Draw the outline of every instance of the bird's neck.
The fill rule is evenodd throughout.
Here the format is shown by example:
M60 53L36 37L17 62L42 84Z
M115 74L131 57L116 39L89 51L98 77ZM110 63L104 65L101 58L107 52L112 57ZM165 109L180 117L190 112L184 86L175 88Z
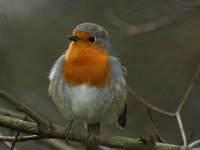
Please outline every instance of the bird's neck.
M62 76L65 81L72 86L78 86L76 85L86 84L97 87L103 87L108 83L110 82L110 66L109 61L108 54L103 48L98 45L95 45L95 44L91 46L86 43L78 43L72 42L69 47L67 51L65 59L62 70Z

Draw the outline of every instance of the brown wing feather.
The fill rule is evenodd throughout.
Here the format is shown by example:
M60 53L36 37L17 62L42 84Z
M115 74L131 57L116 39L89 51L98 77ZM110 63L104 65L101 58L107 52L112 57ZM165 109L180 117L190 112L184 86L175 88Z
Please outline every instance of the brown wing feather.
M126 120L127 108L127 104L126 102L124 109L122 113L118 116L117 125L119 128L124 129L124 128L126 124Z

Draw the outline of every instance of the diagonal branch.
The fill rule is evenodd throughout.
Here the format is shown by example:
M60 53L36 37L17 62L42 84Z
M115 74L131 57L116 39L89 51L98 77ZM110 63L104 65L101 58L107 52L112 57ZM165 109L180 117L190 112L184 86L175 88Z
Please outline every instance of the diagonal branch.
M27 106L19 101L15 98L9 95L3 91L0 90L0 97L5 100L9 103L13 105L16 109L17 110L18 110L24 113L37 122L40 127L46 126L47 128L48 122L49 121L47 121L32 110Z
M164 110L157 107L149 103L136 93L131 87L127 85L127 88L128 90L135 99L136 97L137 102L138 101L143 105L151 110L155 112L157 112L163 115L170 117L175 117L175 114Z
M1 114L12 117L22 119L23 120L24 119L24 115L21 114L10 110L4 108L0 108L0 114ZM35 121L30 118L28 116L26 120L29 121L34 122L32 121Z
M195 82L197 79L199 75L200 71L200 65L198 66L192 81L189 86L184 96L177 109L177 112L180 112L184 104L188 98L191 92Z
M194 15L198 13L199 11L197 8L197 7L193 8L187 8L183 10L177 12L168 16L163 17L159 20L150 22L144 24L136 25L131 25L121 20L116 16L113 13L110 9L106 9L105 12L105 14L108 20L115 26L121 30L131 35L137 35L144 34L149 32L153 32L169 26L177 23L186 18Z
M196 146L200 145L200 140L195 141L193 142L188 145L188 149L190 149Z
M9 140L5 140L5 141L0 139L0 143L1 142L8 148L12 147L11 146L11 142L10 144ZM5 137L1 134L0 132L0 137ZM13 150L17 150L15 147ZM13 139L15 138L14 136Z
M18 130L17 129L17 133L13 140L11 145L10 150L14 150L15 149L15 145L17 141L18 136L19 138L20 131Z
M178 123L179 129L183 140L184 146L187 146L187 140L185 131L183 125L182 120L180 114L181 111L183 106L188 98L189 98L189 94L190 95L193 88L194 84L196 81L199 75L200 71L200 66L199 64L196 70L195 74L187 90L186 91L184 96L177 108L176 113L175 111L177 121Z
M181 135L183 142L184 146L187 146L187 140L185 132L182 121L180 114L181 113L174 113L176 114L176 118L178 125Z
M20 130L17 130L16 137L15 135L13 142L12 140L12 144L10 150L14 150L17 140L20 134ZM26 115L23 120L26 121L27 117Z
M183 98L178 106L176 111L173 113L163 110L149 103L137 94L131 87L127 86L127 88L133 97L142 104L150 110L172 118L175 118L177 121L179 129L183 142L184 146L187 147L187 140L185 132L182 121L180 114L180 112L184 104L188 98L190 94L195 83L195 82L199 76L200 72L200 66L199 64L196 70L195 74L192 81L191 82ZM150 119L152 118L150 117L149 117Z
M198 8L200 5L200 1L195 1L197 2L192 1L194 2L189 1L177 0L167 0L168 2L172 2L180 6L187 7Z
M167 142L160 134L158 130L155 126L152 115L151 110L148 108L149 124L150 122L151 127L153 130L155 134L155 135L159 142L163 143L167 143Z

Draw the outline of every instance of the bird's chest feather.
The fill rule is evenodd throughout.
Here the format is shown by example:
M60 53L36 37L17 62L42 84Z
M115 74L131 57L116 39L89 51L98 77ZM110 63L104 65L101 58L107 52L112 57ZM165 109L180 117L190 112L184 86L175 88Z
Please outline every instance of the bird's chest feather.
M94 118L95 117L99 118L100 110L102 111L103 108L107 106L104 105L110 102L109 101L105 96L108 97L110 97L108 93L104 92L106 93L103 95L102 94L102 90L100 90L94 87L90 87L86 85L81 85L79 86L78 86L68 89L67 94L68 100L70 100L70 108L77 117L82 119L85 120L90 120ZM107 103L106 102L107 100Z
M62 70L62 78L71 86L75 86L85 84L101 88L105 86L106 84L110 82L109 64L108 55L102 48L97 45L91 45L93 46L88 45L85 43L76 43L72 42L67 52L64 62Z

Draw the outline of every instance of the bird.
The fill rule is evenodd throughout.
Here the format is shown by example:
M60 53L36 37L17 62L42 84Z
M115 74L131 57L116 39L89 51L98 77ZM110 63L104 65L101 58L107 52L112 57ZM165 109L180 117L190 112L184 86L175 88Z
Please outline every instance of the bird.
M101 124L110 124L116 121L118 128L124 128L126 123L127 105L127 93L125 75L126 77L126 70L119 57L113 49L110 40L109 33L100 25L93 23L81 23L74 28L72 34L66 37L70 40L68 48L56 61L51 69L49 76L50 81L48 90L56 106L63 116L68 122L75 121L85 123L88 134L93 133L100 134ZM98 144L86 144L87 150L98 149Z

